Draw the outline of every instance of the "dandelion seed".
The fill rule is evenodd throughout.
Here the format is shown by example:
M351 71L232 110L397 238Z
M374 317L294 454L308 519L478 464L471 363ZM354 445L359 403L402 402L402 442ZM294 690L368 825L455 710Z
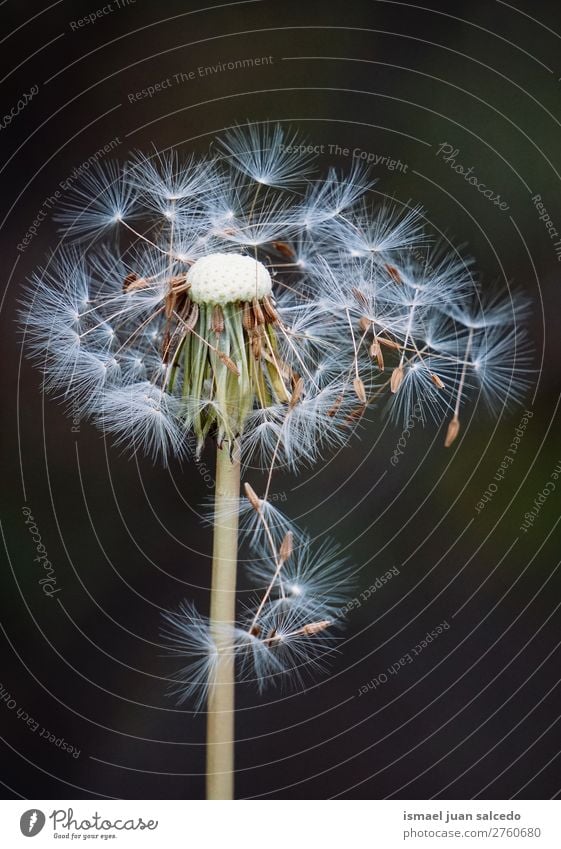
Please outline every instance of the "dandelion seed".
M54 219L62 224L65 232L69 237L83 239L102 236L111 230L115 230L124 220L135 220L139 213L138 196L134 187L129 184L121 167L115 162L97 163L80 178L73 182L69 190L64 197L63 205L55 214Z
M291 148L301 143L296 134L286 135L280 125L267 125L261 126L253 124L246 127L234 127L220 141L220 145L228 156L231 165L262 185L282 187L301 182L309 171L312 160L311 154L295 157Z
M449 447L453 444L457 437L459 433L460 427L460 419L455 415L450 421L448 425L446 434L445 443L445 447Z
M363 382L361 378L357 377L353 379L353 386L356 394L359 400L362 404L366 405L367 399L365 387Z
M290 531L285 534L279 550L279 558L284 564L289 559L292 553L293 549L293 535Z
M443 389L445 388L445 384L437 374L431 373L430 377L433 382L439 389Z
M404 378L404 369L402 365L396 367L392 372L390 383L390 388L392 393L397 393L403 382Z

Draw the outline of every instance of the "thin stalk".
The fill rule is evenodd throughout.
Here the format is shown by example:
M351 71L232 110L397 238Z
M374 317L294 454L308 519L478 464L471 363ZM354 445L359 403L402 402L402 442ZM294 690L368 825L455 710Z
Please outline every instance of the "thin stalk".
M238 547L238 511L232 506L239 497L240 485L239 445L235 445L231 456L226 446L217 450L215 504L215 514L210 617L210 624L218 655L216 667L209 691L207 711L207 762L206 783L208 799L234 799L234 711L235 669L233 635L232 627L235 620L237 551Z
M250 626L247 632L252 633L258 621L262 611L270 595L277 580L280 579L280 574L285 561L281 558L277 558L275 572L263 596ZM283 599L284 597L284 591L283 593Z
M470 356L473 339L473 328L470 328L465 351L465 361L464 361L460 378L454 412L454 416L457 418L459 414L461 402L461 397L465 381L467 369L469 362L469 356Z

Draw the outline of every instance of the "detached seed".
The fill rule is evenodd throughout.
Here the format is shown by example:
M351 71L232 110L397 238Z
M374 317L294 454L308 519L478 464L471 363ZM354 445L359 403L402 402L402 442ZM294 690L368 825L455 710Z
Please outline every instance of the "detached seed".
M444 445L448 448L453 444L457 437L460 429L460 422L458 417L455 414L448 426Z
M378 369L383 370L385 366L382 351L380 345L376 339L370 346L369 351L370 357L377 360Z
M289 530L284 537L280 547L279 554L279 558L283 563L287 561L291 555L293 551L293 534Z
M286 242L278 241L273 241L271 244L274 249L286 258L293 259L296 255L294 251Z
M402 366L398 366L393 370L390 381L390 386L391 392L395 394L399 389L403 381L404 377L404 370Z
M261 501L249 483L245 482L244 485L244 490L246 495L251 505L256 512L260 512L261 506Z
M301 377L296 380L292 393L289 404L289 409L293 409L296 405L300 399L302 395L304 386L304 382Z
M446 388L445 387L445 385L439 376L433 373L431 373L431 379L436 386L440 389Z
M123 282L123 291L127 292L144 286L146 281L135 273L131 272L124 277Z
M352 424L355 422L361 420L365 412L365 405L361 405L363 406L358 407L353 410L347 415L345 420L347 424Z
M334 417L338 411L343 401L343 395L339 395L332 406L327 412L327 416Z
M378 340L380 344L388 348L395 350L400 350L401 347L399 343L395 342L395 341L382 336L377 336Z
M365 387L363 381L359 377L355 377L353 381L353 387L357 396L359 400L362 404L366 405L367 399Z
M324 620L316 622L307 624L302 629L303 634L307 636L312 636L322 631L331 626L332 623L331 620Z
M386 264L385 266L387 271L394 281L398 283L402 283L402 279L400 274L397 268L392 265Z
M360 304L365 307L368 307L368 302L365 296L357 287L352 288L352 292L355 297Z

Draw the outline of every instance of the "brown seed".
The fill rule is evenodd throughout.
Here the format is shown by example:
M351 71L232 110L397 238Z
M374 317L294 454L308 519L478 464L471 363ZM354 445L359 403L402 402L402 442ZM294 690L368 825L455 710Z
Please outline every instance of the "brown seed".
M368 306L368 302L364 294L360 290L356 288L352 288L352 292L356 299L362 306L366 307Z
M137 274L132 272L127 274L123 280L123 291L127 292L135 288L139 288L138 281L142 280ZM146 281L142 281L143 283Z
M218 334L222 333L224 330L224 315L221 307L218 303L213 307L212 318L212 328L215 333Z
M161 350L162 359L164 363L168 362L169 358L171 339L170 330L166 328L163 334Z
M182 275L174 276L170 281L170 286L175 293L184 292L191 288L191 284L187 280L186 275Z
M263 299L262 304L265 317L268 323L275 323L278 319L278 315L271 302L269 298L266 295Z
M362 333L366 333L371 329L372 323L370 319L364 316L359 319L358 325Z
M284 537L280 547L279 554L279 558L283 563L287 561L291 555L293 551L293 534L289 530Z
M380 344L388 348L395 350L399 350L401 347L399 343L395 341L382 336L377 336L378 340Z
M297 383L300 379L300 375L298 373L291 369L285 364L281 362L281 366L284 366L285 370L287 367L289 370L288 376L291 382L293 390ZM284 377L284 371L283 374Z
M394 281L398 283L402 283L402 279L398 270L395 266L387 264L384 266Z
M399 389L403 381L404 377L404 370L402 366L398 366L393 370L390 381L390 386L391 392L395 394Z
M332 406L327 412L327 416L334 417L338 411L343 401L343 395L339 395Z
M191 311L192 303L187 293L182 291L179 296L179 300L177 312L180 319L185 322Z
M261 628L257 625L253 625L249 630L249 634L252 636L259 637L261 633Z
M251 505L256 512L260 512L261 506L261 501L249 483L245 482L244 485L244 490L246 495Z
M331 626L332 622L331 620L323 620L317 622L306 624L308 625L303 626L302 631L306 636L312 636L322 631Z
M185 326L188 331L190 331L194 329L197 323L199 315L199 307L197 303L193 303L189 314L185 321Z
M381 370L383 370L385 365L381 348L377 340L375 339L370 346L369 351L371 358L376 358L378 367Z
M279 241L273 241L271 244L274 249L285 257L291 259L295 257L295 253L293 249L285 242Z
M231 358L224 353L225 352L218 351L217 354L222 363L233 373L237 376L241 375L240 374L239 370Z
M365 412L365 405L356 408L349 413L345 420L348 424L352 424L356 421L360 420L363 416Z
M254 317L249 303L244 301L243 308L242 324L245 330L249 332L253 329L254 325Z
M171 318L171 317L176 309L177 303L177 297L172 291L165 297L165 315L167 319Z
M251 343L252 353L255 359L260 359L262 351L262 344L260 335L256 334L252 336Z
M292 393L289 404L289 409L293 409L296 405L300 399L302 395L304 386L304 382L301 377L296 380L293 388Z
M460 428L460 422L458 416L454 415L449 423L444 444L447 448L451 446L456 439L458 435Z
M445 385L441 379L437 374L433 373L431 373L431 379L436 386L440 389L446 388L445 387Z
M254 298L252 304L253 312L256 325L263 325L265 322L265 318L260 304L257 298Z
M358 398L361 403L365 405L367 403L367 399L365 387L363 381L359 377L355 377L353 381L353 387Z

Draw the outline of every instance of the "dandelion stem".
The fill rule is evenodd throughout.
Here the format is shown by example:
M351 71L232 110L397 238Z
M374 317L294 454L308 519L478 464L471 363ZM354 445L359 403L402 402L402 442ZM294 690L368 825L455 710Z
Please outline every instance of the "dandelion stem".
M235 617L237 555L238 545L238 512L230 509L232 501L239 498L240 478L239 445L235 444L231 454L225 446L217 450L214 535L210 615L210 625L218 656L209 691L207 711L207 766L206 781L208 799L232 799L234 790L234 706L235 672L233 632Z

